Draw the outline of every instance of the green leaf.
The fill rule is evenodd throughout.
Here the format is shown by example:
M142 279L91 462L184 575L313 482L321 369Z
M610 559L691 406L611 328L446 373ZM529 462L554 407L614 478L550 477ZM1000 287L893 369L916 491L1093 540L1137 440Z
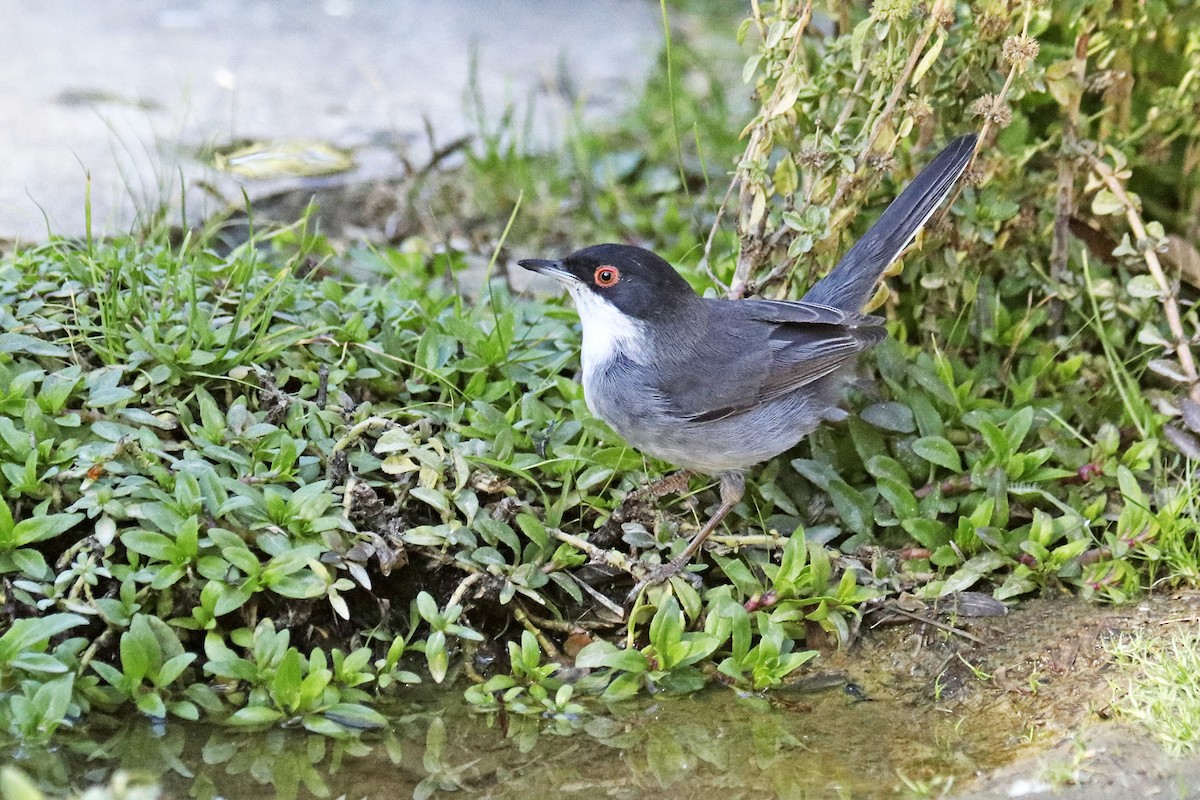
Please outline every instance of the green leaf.
M143 713L155 719L165 719L167 715L166 707L160 695L156 692L148 692L138 696L136 702L136 707Z
M226 723L238 727L259 727L273 724L283 719L285 715L281 711L263 706L250 706L238 710L226 719Z
M427 665L431 676L435 683L441 683L444 679L448 670L449 657L446 647L446 635L441 631L433 631L426 640L425 650Z
M360 730L375 729L385 727L389 721L383 715L363 705L347 703L339 703L328 708L324 713L327 718L345 727Z
M68 671L69 667L50 655L42 653L28 652L18 654L9 663L12 668L33 672L53 674L60 674Z
M550 537L545 525L538 519L531 514L523 512L517 516L515 521L522 532L532 542L537 546L539 552L543 557L549 553Z
M159 561L169 562L173 560L175 553L175 544L167 537L158 533L142 530L132 530L121 534L120 540L128 549L140 554Z
M681 640L683 629L683 614L678 602L673 595L667 595L656 610L649 628L649 636L651 645L661 653L665 653L670 646Z
M605 701L612 702L635 697L641 689L644 679L644 670L623 672L614 679L603 692L602 697Z
M839 478L829 482L827 489L828 494L846 527L857 533L868 535L872 533L874 525L874 510L872 505L862 493L852 488L844 481Z
M156 673L161 665L161 653L158 642L143 613L134 616L129 629L121 636L120 649L122 672L133 685L138 685L148 676Z
M603 640L597 640L585 646L576 656L575 665L580 668L595 668L606 667L631 672L644 672L648 667L647 659L641 652L634 650L620 649L611 643Z
M912 449L915 453L926 461L956 473L962 470L961 460L957 449L947 440L940 436L924 436L912 442Z
M23 353L35 356L57 357L64 358L70 356L70 351L57 344L23 334L11 332L0 334L0 353Z
M1163 292L1155 279L1149 275L1137 275L1130 279L1126 285L1126 292L1132 297L1142 299L1155 299L1161 296Z
M58 613L39 618L24 618L13 621L8 629L0 638L0 663L5 663L24 651L42 649L51 638L71 628L87 624L87 620L78 614L68 613Z
M1032 425L1035 416L1032 407L1025 406L1012 415L1005 425L1005 432L1012 452L1016 452L1022 445Z
M1124 209L1124 205L1120 199L1110 190L1102 188L1098 191L1093 199L1091 208L1093 213L1099 216L1103 216L1121 213Z
M999 553L985 552L973 557L964 563L947 578L938 595L943 596L968 589L983 578L1002 568L1008 563L1008 559Z
M878 477L876 483L880 494L892 507L898 519L903 520L915 517L919 514L919 506L914 494L908 485L895 480L889 477Z
M933 66L941 52L946 40L946 36L943 31L939 31L939 35L933 43L921 58L912 74L910 86L915 87L921 80L929 69Z
M297 518L308 521L314 521L329 508L334 501L332 493L328 491L328 482L322 480L307 484L296 490L289 499L287 504L290 511Z
M194 653L182 653L166 660L153 678L153 682L156 687L164 688L175 682L183 672L198 656Z
M874 404L863 409L859 416L865 421L874 426L885 430L903 433L913 433L916 429L916 422L912 409L901 403L889 401Z
M431 506L436 510L445 518L449 516L451 510L450 501L444 492L436 489L418 486L411 489L410 492L411 496Z
M56 537L72 528L84 519L84 515L79 513L51 514L34 517L20 521L13 526L7 537L0 535L0 548L10 547L15 548Z
M432 623L441 618L436 602L430 594L425 591L420 591L416 599L417 611L426 622Z
M0 770L0 796L5 800L46 800L46 796L38 788L34 781L27 776L25 772L13 766L2 766Z
M75 676L72 674L50 680L39 686L34 695L34 704L40 711L43 726L58 724L65 721L70 705L73 693Z
M297 710L299 703L302 677L301 656L295 648L289 648L281 662L276 668L271 683L271 695L278 707L290 714Z
M938 520L919 518L907 518L902 521L902 527L911 537L923 546L931 550L935 550L950 541L951 535L949 528L942 522Z

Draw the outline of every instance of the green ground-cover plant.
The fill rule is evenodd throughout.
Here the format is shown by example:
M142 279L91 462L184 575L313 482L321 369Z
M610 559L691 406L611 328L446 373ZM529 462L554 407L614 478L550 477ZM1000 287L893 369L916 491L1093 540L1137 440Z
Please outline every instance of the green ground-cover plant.
M620 604L633 579L683 546L677 532L701 518L714 494L697 482L684 501L638 499L632 491L669 467L645 460L589 414L575 378L579 338L574 313L560 301L514 297L503 277L490 277L474 303L457 292L476 253L414 239L397 248L333 253L302 222L228 250L214 228L184 236L48 243L11 253L0 264L0 735L43 740L89 714L134 707L150 717L211 718L247 725L296 724L334 736L381 724L376 698L418 680L477 679L468 697L482 709L546 717L569 730L589 696L624 697L639 691L690 691L713 679L752 692L785 682L827 641L850 641L865 604L905 590L930 598L972 588L1008 601L1053 586L1120 601L1158 580L1195 579L1195 491L1180 456L1162 446L1164 420L1184 408L1151 365L1172 357L1186 378L1187 342L1175 341L1167 306L1181 325L1196 323L1179 293L1136 282L1154 244L1102 227L1114 208L1142 220L1127 191L1122 153L1159 140L1190 142L1183 99L1195 91L1181 62L1145 78L1169 103L1152 119L1137 103L1107 152L1080 143L1084 123L1105 129L1104 110L1076 121L1075 141L1053 156L1044 142L1064 134L1054 61L1081 27L1117 24L1101 15L1067 23L1048 7L959 9L935 2L925 17L903 2L852 11L829 36L807 30L804 3L755 7L761 49L746 68L760 103L728 199L741 228L720 227L721 179L736 149L718 70L674 37L673 79L704 86L701 98L654 83L624 131L579 136L563 156L530 156L493 137L466 164L458 190L430 197L441 218L472 227L481 252L573 247L604 239L641 241L676 259L697 285L792 295L830 263L938 141L971 126L977 97L992 138L961 198L926 237L930 256L910 258L885 307L894 335L869 361L876 380L851 387L852 419L820 429L792 455L759 468L695 585L679 577L625 615ZM1098 226L1112 241L1107 254L1068 244L1061 265L1047 238L1060 222ZM1063 212L1055 194L1065 162L1077 192L1108 191ZM1132 185L1162 201L1168 177L1135 173Z

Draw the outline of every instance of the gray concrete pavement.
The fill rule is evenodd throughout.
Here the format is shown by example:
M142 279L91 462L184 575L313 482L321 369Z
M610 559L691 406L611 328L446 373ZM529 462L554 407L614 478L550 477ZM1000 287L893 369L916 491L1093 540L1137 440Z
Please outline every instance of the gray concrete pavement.
M166 198L178 205L181 183L187 186L190 216L194 219L221 204L196 186L205 179L236 198L240 188L232 177L205 167L193 156L199 148L244 139L314 139L353 149L363 174L381 174L397 168L399 149L419 160L427 151L425 119L443 143L472 130L465 99L472 63L488 111L495 118L509 102L523 109L533 99L534 137L543 144L561 135L575 96L583 100L587 115L613 114L632 101L662 42L657 3L645 0L215 0L153 2L147 0L9 0L0 32L0 209L0 238L40 239L48 232L75 236L84 230L84 198L89 174L95 226L101 231L120 231ZM246 182L250 194L280 187Z

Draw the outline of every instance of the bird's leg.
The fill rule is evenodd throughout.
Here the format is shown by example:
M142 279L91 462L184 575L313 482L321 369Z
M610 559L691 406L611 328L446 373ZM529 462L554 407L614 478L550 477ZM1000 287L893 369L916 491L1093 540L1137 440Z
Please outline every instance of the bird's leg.
M720 474L720 484L721 504L701 530L692 539L681 553L669 562L656 568L635 585L629 596L631 600L646 586L664 582L682 571L716 528L741 499L744 493L744 476L738 472L726 472Z

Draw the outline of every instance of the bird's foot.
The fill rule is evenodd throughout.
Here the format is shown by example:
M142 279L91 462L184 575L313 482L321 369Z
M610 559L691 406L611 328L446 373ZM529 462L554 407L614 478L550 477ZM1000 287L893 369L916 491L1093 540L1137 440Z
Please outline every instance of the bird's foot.
M668 582L672 577L679 576L685 578L698 590L703 589L703 582L699 575L686 570L691 554L689 553L686 558L678 557L649 571L643 578L636 583L626 598L626 604L633 603L644 590L648 587Z

